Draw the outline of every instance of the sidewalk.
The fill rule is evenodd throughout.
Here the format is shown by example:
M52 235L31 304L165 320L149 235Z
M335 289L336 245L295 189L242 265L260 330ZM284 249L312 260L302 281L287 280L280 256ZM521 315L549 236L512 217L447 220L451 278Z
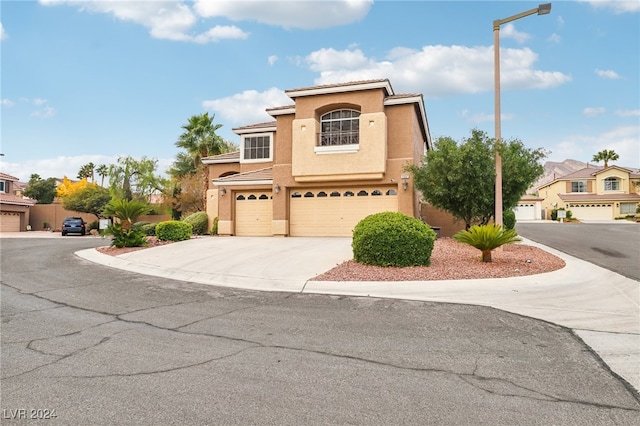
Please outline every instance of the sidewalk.
M204 284L258 290L345 295L430 301L488 306L509 312L547 321L570 328L605 361L612 370L632 385L636 390L640 390L640 282L625 277L529 240L524 240L526 244L539 247L565 260L567 267L555 272L515 278L447 281L353 282L309 281L314 277L351 258L351 238L304 238L228 237L214 238L204 237L117 256L104 255L93 249L79 251L77 255L87 260L108 266L143 274Z

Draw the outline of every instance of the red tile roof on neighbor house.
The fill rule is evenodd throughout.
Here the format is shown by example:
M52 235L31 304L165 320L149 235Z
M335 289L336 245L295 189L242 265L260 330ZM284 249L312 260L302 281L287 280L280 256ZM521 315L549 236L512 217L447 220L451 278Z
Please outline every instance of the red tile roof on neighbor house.
M566 202L600 202L605 201L609 202L620 201L640 201L640 195L636 193L624 194L606 194L604 195L579 193L579 194L571 193L573 194L557 194L561 199Z
M4 193L0 193L0 204L20 205L23 206L32 206L36 204L36 200L25 198L11 194Z
M5 180L14 181L16 181L20 180L16 177L2 172L0 172L0 179Z
M230 184L228 185L237 184L241 185L243 184L259 182L263 182L266 184L271 183L273 179L273 167L269 167L253 171L235 174L215 179L213 179L213 182L218 185L223 184Z

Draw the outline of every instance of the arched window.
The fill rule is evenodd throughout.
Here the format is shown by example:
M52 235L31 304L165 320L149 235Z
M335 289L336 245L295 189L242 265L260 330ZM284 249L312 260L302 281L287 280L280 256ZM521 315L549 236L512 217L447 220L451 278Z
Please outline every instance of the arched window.
M368 196L368 195L367 191L363 190L361 190L356 194L359 196Z
M352 109L341 109L328 112L321 116L321 131L318 146L324 146L359 144L359 120L360 112Z
M382 194L382 192L381 191L376 189L377 190L373 190L371 194L373 196L381 196Z
M252 195L249 195L248 200L256 200L257 198L254 194L250 194Z
M340 192L336 191L332 191L334 192L331 192L330 196L333 197L339 197L341 196Z
M265 199L269 199L269 197L267 195L263 194L262 193L259 197L259 199L263 200Z
M320 191L317 195L317 197L327 197L327 193L323 191Z
M245 196L241 195L239 195L238 197L237 195L237 200L244 200L246 199Z
M386 193L386 195L397 195L397 192L395 190L391 189L389 189Z
M344 194L345 197L353 197L354 195L355 194L351 191L346 191Z
M604 190L607 191L615 191L619 190L620 184L619 186L619 181L617 178L613 177L609 177L604 180Z
M294 192L291 194L291 198L301 198L301 194L298 192Z
M305 198L309 198L314 197L314 194L311 192L306 192L304 195Z

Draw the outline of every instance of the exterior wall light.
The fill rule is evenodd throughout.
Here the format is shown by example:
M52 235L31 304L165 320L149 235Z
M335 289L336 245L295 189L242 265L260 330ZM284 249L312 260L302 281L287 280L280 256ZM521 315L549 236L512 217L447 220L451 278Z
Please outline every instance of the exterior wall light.
M276 194L280 193L281 189L282 188L278 185L277 184L274 188L274 190Z
M223 196L225 195L227 191L226 188L222 187L220 190L220 194Z
M407 174L402 174L401 177L402 181L403 179L402 186L405 191L408 189L408 183L409 175Z

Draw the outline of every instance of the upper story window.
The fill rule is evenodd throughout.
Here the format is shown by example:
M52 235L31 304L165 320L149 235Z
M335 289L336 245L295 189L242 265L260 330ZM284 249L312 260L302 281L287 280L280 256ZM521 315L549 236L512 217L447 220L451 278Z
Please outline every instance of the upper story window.
M318 142L318 146L354 145L359 143L359 122L360 112L355 110L347 109L341 109L329 112L321 116L321 131Z
M614 177L609 177L605 179L604 180L604 190L607 191L616 191L620 189L620 184L619 179L618 179Z
M8 186L4 180L0 180L0 192L5 193L7 191L8 187Z
M273 157L272 153L273 151L272 134L255 134L253 135L249 135L243 136L242 140L241 161L244 162L259 162L272 161Z
M571 192L587 192L587 185L586 181L575 181L571 182Z

